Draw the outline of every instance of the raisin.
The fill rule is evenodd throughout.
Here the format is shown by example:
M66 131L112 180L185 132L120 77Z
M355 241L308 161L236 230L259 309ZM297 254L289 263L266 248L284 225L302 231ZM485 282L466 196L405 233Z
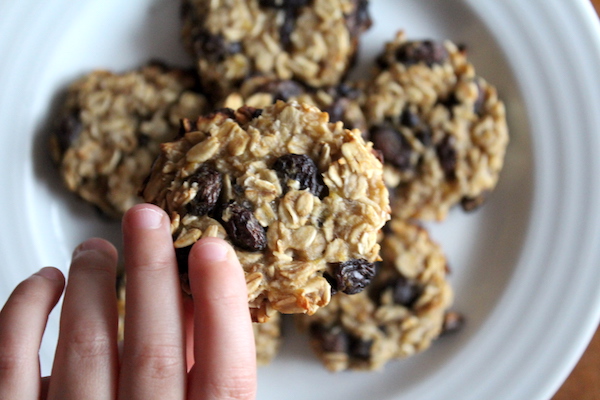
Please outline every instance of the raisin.
M411 164L412 146L402 134L390 126L376 126L370 129L370 137L373 144L374 148L382 152L385 161L403 171L409 170L412 166Z
M413 128L418 126L421 125L421 120L418 114L414 112L413 112L407 108L405 108L402 112L400 118L400 123L405 126L409 128Z
M423 41L415 41L407 42L398 48L395 55L397 60L402 63L408 65L423 63L430 67L436 64L440 64L447 60L449 56L447 51L442 44L429 40Z
M436 152L442 169L445 175L447 180L454 180L456 177L455 172L457 164L457 152L454 145L455 141L454 136L447 135L443 139L436 147Z
M461 199L461 205L464 211L469 212L476 210L478 208L484 203L485 199L485 193L483 193L478 196L472 197L470 197L466 196Z
M317 323L310 324L310 334L319 344L323 352L328 353L347 353L349 348L349 336L343 331L341 327L336 326L329 328Z
M239 42L228 42L221 34L213 34L206 30L202 30L196 34L194 38L194 48L199 58L206 58L214 62L221 62L230 55L240 53L242 50L242 44Z
M307 5L311 0L258 0L261 7L274 8L283 11L284 15L283 22L280 28L280 40L282 47L288 51L290 50L292 44L291 39L291 35L295 27L297 18L299 13L299 9Z
M63 116L58 122L55 134L60 152L63 153L77 140L83 129L83 125L79 116L79 109Z
M287 101L293 97L301 95L304 91L303 87L298 83L294 81L290 80L275 80L267 83L259 87L255 92L262 92L271 94L274 102L278 100Z
M372 23L368 8L369 4L369 0L356 0L356 7L353 13L346 16L346 25L351 37L357 36L371 27Z
M254 215L252 211L236 203L232 203L226 206L222 214L223 225L228 234L229 238L233 244L245 250L252 251L260 251L265 249L267 244L265 229L260 224Z
M332 263L332 269L335 279L335 290L348 294L355 294L361 292L371 281L375 275L375 265L364 259L353 259L340 263Z
M213 212L220 196L223 184L222 176L220 172L208 165L204 164L188 179L191 186L197 186L197 191L196 196L188 203L187 208L190 213L197 216L207 215Z
M421 295L422 293L422 288L416 283L409 280L402 276L400 276L394 281L390 283L393 291L393 299L395 304L402 305L411 308Z
M342 98L338 98L333 101L333 103L324 111L328 113L329 117L329 122L335 122L342 121L348 104L348 99ZM346 126L347 129L352 129L352 126Z
M299 182L301 190L307 189L313 194L321 199L325 198L329 193L329 189L325 184L321 175L316 165L312 159L306 155L292 154L287 154L278 158L275 162L272 167L277 173L283 188L287 188L287 182L291 179Z
M236 115L235 110L234 110L230 108L220 108L214 110L205 117L209 119L216 117L215 116L219 114L223 115L227 118L233 119L234 120L236 119Z
M465 319L463 315L457 312L452 311L448 311L445 315L443 323L442 330L441 334L444 335L454 333L462 329L465 323Z
M261 109L248 106L243 106L238 109L235 115L236 121L240 126L247 123L252 120L262 115L263 110Z
M354 336L350 336L348 348L348 353L352 358L362 360L369 360L371 355L371 349L373 344L373 340L363 340L362 338Z

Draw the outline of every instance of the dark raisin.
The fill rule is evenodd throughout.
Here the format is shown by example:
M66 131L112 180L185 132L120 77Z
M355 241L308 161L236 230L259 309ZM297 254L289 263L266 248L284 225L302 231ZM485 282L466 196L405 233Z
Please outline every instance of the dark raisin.
M403 171L409 170L411 167L412 146L403 135L392 127L383 125L372 127L369 132L374 148L382 152L385 161Z
M329 194L329 189L325 184L322 177L316 165L312 159L306 155L292 154L287 154L278 158L275 162L272 167L277 173L285 192L286 190L288 181L291 179L299 182L301 190L307 189L316 196L322 199Z
M286 8L299 8L307 5L311 0L259 0L259 4L263 7L283 9Z
M266 231L258 221L251 210L236 203L232 203L226 206L222 214L223 225L228 234L229 238L233 244L245 250L252 251L260 251L265 249L267 244L266 235Z
M455 141L454 137L450 135L446 135L440 143L436 147L436 151L441 167L444 172L446 179L450 180L454 180L456 177L455 172L457 164L457 152L455 148Z
M385 70L389 68L391 64L390 63L386 54L384 53L376 57L375 62L378 68L382 70Z
M335 289L347 294L355 294L360 292L367 286L368 286L375 275L375 265L364 259L353 259L340 263L332 263L332 270L336 285Z
M213 34L206 30L202 30L194 36L194 48L197 54L201 58L206 58L214 62L221 62L230 55L240 53L242 50L242 46L240 42L228 42L221 34Z
M206 118L214 118L217 114L221 114L228 118L235 120L236 119L236 115L235 110L234 110L230 108L220 108L214 110L206 116L208 117Z
M370 16L368 6L370 1L366 0L356 0L356 4L354 12L351 14L346 16L346 25L350 33L351 37L355 37L370 28L372 24L372 20Z
M263 7L274 8L283 11L284 15L283 22L280 28L280 41L283 48L289 51L292 44L291 39L291 35L295 27L300 8L306 6L311 0L259 0L259 4Z
M485 194L481 194L478 196L474 197L470 197L466 196L461 199L461 205L464 211L470 212L475 210L481 206L484 202L486 197Z
M273 80L259 87L255 92L262 92L271 94L273 98L273 101L281 100L286 102L293 97L301 95L304 91L303 87L298 83L294 81L290 80Z
M341 83L335 88L334 92L334 96L337 97L342 97L350 99L357 99L360 95L360 91L357 89L345 83Z
M347 353L349 348L349 337L340 326L336 326L329 328L317 323L310 324L309 330L311 337L318 342L323 352L328 353Z
M141 133L137 136L137 138L138 146L142 147L146 147L150 142L150 138L148 135Z
M334 122L343 121L344 116L348 103L348 99L342 98L336 98L333 102L328 108L323 111L328 113L330 122ZM352 129L352 126L344 126L348 129Z
M413 112L410 109L406 108L402 111L400 118L400 123L404 126L408 127L409 128L413 128L418 126L421 125L421 119L417 113Z
M442 330L441 334L444 335L454 333L462 329L465 323L465 319L463 315L457 312L452 311L448 311L445 315L443 323Z
M361 338L354 336L350 336L349 344L348 349L348 353L352 358L360 360L369 360L371 356L371 349L373 344L373 340L364 340Z
M454 110L453 112L454 107L459 105L461 104L457 97L455 93L450 93L446 98L440 99L439 104L441 104L450 111L451 115L454 115Z
M209 165L203 164L189 179L190 186L195 186L197 190L196 196L188 203L187 208L190 213L197 216L209 215L215 208L220 196L223 184L222 174Z
M238 124L242 125L262 115L263 110L248 106L243 106L237 110L235 117Z
M398 48L395 55L397 60L407 65L411 65L420 63L424 63L430 67L436 64L440 64L447 60L449 55L443 44L428 40L423 41L415 41L407 42Z
M63 116L58 122L54 135L55 135L60 152L63 153L77 140L83 129L83 125L79 116L79 109Z
M409 280L402 276L400 276L394 281L390 285L393 291L393 300L395 304L402 305L411 308L421 295L422 294L422 290L421 286L414 282Z

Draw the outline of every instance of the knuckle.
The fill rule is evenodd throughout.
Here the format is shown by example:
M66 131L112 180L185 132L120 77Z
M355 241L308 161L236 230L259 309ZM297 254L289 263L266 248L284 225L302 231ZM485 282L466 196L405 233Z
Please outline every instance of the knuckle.
M251 373L243 371L230 373L228 378L221 377L223 380L211 386L212 398L226 400L248 400L255 399L256 393L256 382L255 375Z
M157 344L142 346L138 352L133 356L133 363L138 373L149 378L162 380L170 378L181 374L184 369L183 356L183 350L179 347L174 345Z
M174 264L171 260L167 260L156 258L157 259L148 260L142 264L137 267L145 272L160 272L171 269L175 268Z
M77 328L70 333L67 346L68 350L74 352L80 359L97 358L101 358L105 356L109 356L113 350L113 342L107 333L96 327L87 327L85 328Z
M17 371L22 369L26 366L27 362L27 358L25 353L18 344L14 344L10 343L4 343L0 345L0 373L12 372Z

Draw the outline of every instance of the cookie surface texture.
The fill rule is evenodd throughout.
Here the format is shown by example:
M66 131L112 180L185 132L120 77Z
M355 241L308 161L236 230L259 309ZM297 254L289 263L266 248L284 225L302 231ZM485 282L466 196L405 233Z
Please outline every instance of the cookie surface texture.
M332 371L351 370L379 370L390 360L408 357L428 348L434 339L442 332L446 313L452 301L452 290L446 278L446 259L440 247L433 242L424 228L394 217L385 228L387 232L382 242L382 262L374 280L368 289L354 296L340 294L333 297L330 304L311 316L298 316L297 321L301 329L309 331L311 345L326 368Z
M374 271L373 265L379 258L378 232L389 218L389 195L382 178L382 164L374 154L370 143L365 143L358 130L344 130L342 122L330 123L327 114L310 105L280 101L264 109L244 107L237 110L225 109L185 123L187 132L178 140L164 145L143 192L144 199L165 209L171 217L174 242L180 261L180 274L185 275L187 254L192 244L204 236L224 237L234 246L245 272L251 313L255 321L266 321L275 310L285 313L312 313L329 302L332 289L352 293L359 292L369 283Z
M178 131L181 118L195 116L205 111L206 103L205 97L194 90L197 85L193 72L149 64L141 69L119 74L103 70L95 71L81 78L69 87L58 123L51 136L51 145L53 157L59 166L61 175L68 189L99 208L103 213L111 217L120 218L128 208L142 201L137 194L159 151L159 144L174 138Z
M184 43L190 52L197 58L199 71L206 89L217 96L225 96L240 82L250 76L267 75L282 79L294 79L315 87L334 85L338 84L353 62L357 49L360 34L370 26L368 0L185 0L183 8L183 25L182 34Z
M394 213L403 218L414 218L426 220L443 220L454 205L461 204L465 210L473 210L482 203L486 195L495 188L503 165L506 148L509 140L504 105L493 86L477 75L472 64L468 62L465 49L460 48L450 41L436 42L427 40L409 41L401 31L394 40L386 45L386 50L378 59L379 71L369 88L366 98L365 112L370 126L370 138L376 148L382 151L385 161L385 178L391 192Z
M232 93L225 98L222 106L232 108L238 108L244 105L257 108L263 108L274 103L278 100L286 101L295 101L310 104L329 114L330 122L342 121L346 129L357 129L363 132L367 131L366 119L362 110L362 104L364 100L362 83L342 83L336 86L315 89L292 80L282 80L265 77L254 77L245 80L237 91Z

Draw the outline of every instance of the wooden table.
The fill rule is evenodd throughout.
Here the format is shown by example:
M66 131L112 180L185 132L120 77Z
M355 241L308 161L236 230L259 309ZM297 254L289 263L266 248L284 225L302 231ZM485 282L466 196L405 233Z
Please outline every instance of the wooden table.
M566 381L552 400L600 400L600 328L596 332L591 342L579 362ZM596 9L600 14L600 0L590 0Z

